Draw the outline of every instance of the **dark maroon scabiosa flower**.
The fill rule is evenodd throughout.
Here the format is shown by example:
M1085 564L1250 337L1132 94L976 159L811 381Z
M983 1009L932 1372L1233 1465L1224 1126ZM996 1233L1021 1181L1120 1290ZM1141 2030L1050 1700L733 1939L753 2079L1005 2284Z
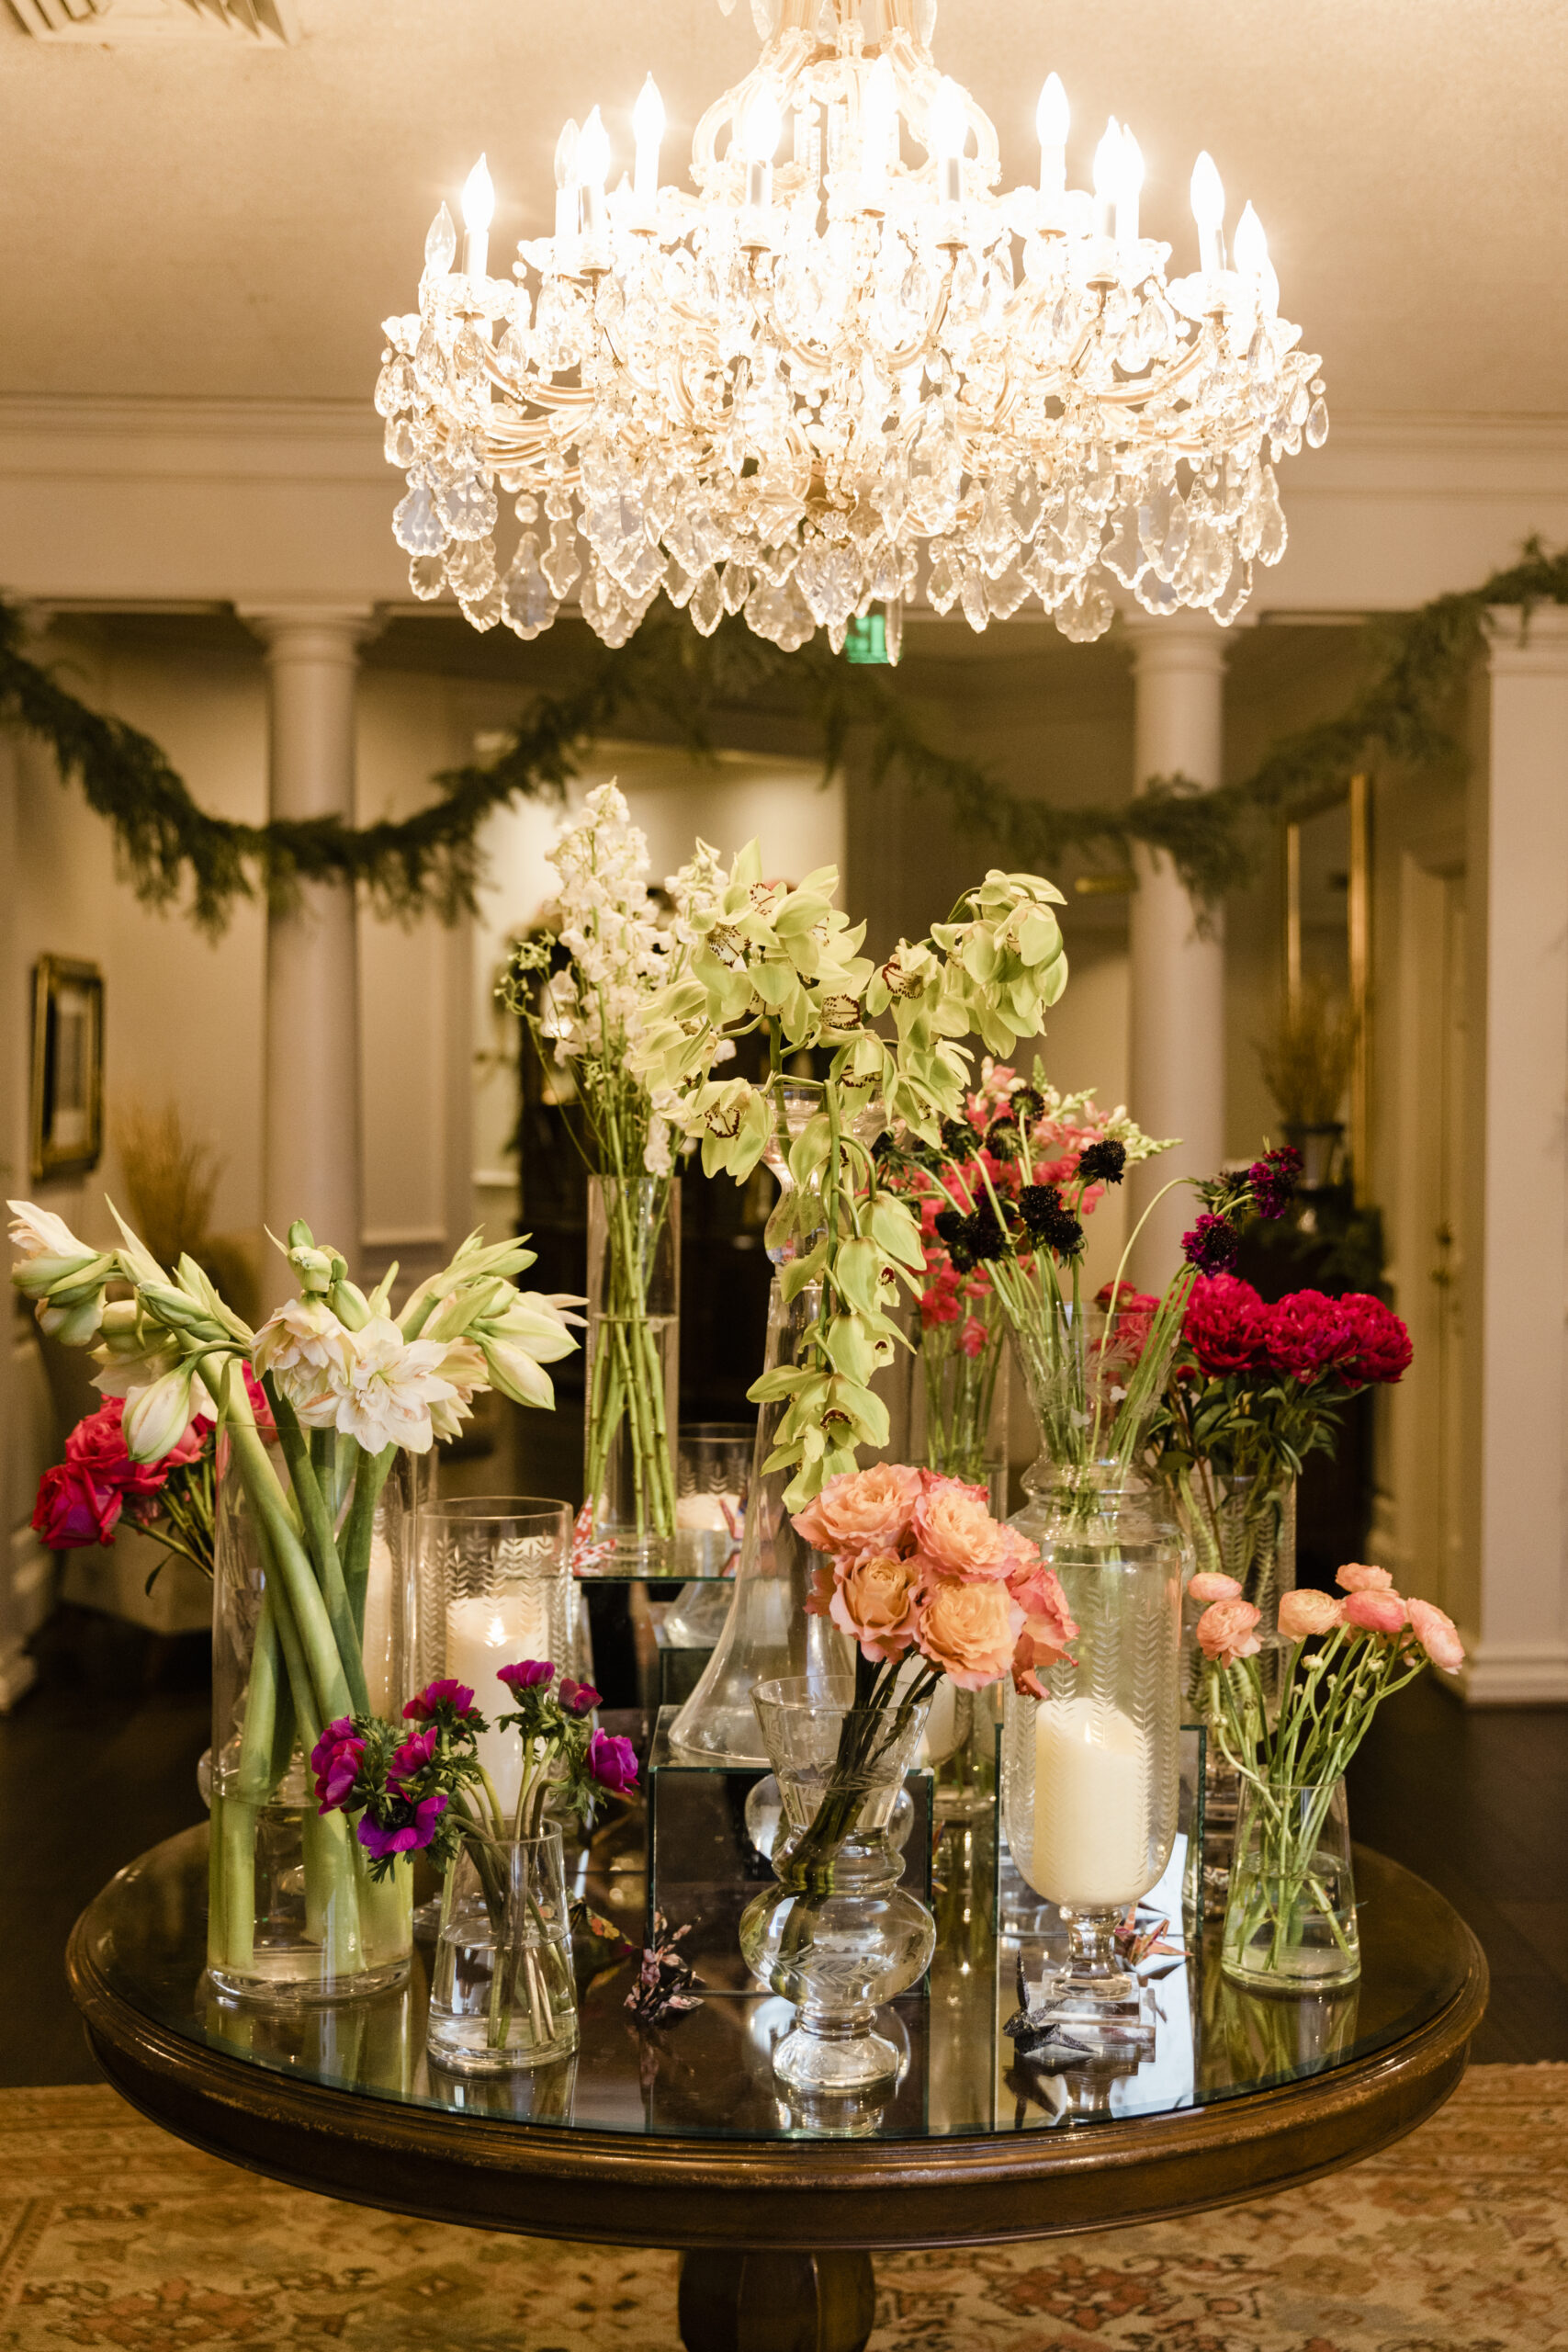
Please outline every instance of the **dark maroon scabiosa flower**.
M1225 1272L1234 1265L1238 1250L1238 1237L1225 1217L1207 1212L1200 1215L1193 1227L1182 1235L1182 1248L1185 1260L1203 1273L1212 1274Z
M949 1119L942 1122L940 1129L942 1147L948 1159L954 1161L962 1162L975 1156L980 1148L980 1140L975 1130L965 1120Z
M474 1690L450 1678L433 1681L406 1703L402 1710L403 1719L419 1722L427 1721L435 1715L439 1708L446 1707L458 1720L466 1720L474 1711Z
M637 1765L635 1750L630 1739L595 1730L589 1743L586 1759L589 1773L608 1790L619 1793L628 1792L637 1784Z
M1045 1108L1044 1098L1038 1089L1029 1084L1016 1086L1008 1100L1010 1114L1022 1123L1031 1123L1043 1117Z
M1304 1289L1279 1300L1269 1312L1268 1357L1274 1367L1305 1383L1345 1367L1357 1353L1358 1339L1354 1324L1344 1314L1340 1301L1313 1289Z
M410 1735L399 1746L387 1768L388 1788L400 1791L403 1784L413 1779L429 1765L436 1750L439 1735L437 1726L433 1724L424 1731Z
M497 1669L497 1679L511 1689L515 1697L525 1690L541 1687L548 1683L554 1676L555 1668L552 1661L525 1660L520 1662L504 1666Z
M985 1149L998 1160L1010 1161L1018 1158L1022 1148L1022 1135L1018 1119L1010 1115L1003 1115L993 1122L985 1136Z
M1269 1329L1269 1312L1252 1285L1234 1276L1222 1274L1201 1277L1191 1290L1183 1318L1183 1336L1205 1374L1218 1376L1247 1369L1265 1357Z
M563 1678L559 1687L558 1696L562 1707L570 1713L580 1716L589 1713L601 1703L601 1693L592 1686L578 1682L569 1678Z
M1064 1205L1059 1186L1053 1184L1038 1184L1021 1187L1017 1205L1025 1228L1032 1239L1062 1258L1075 1257L1084 1246L1084 1228L1079 1218Z
M1341 1366L1343 1377L1358 1385L1397 1383L1413 1360L1413 1346L1404 1322L1382 1301L1369 1294L1348 1294L1337 1302L1342 1317L1354 1336L1355 1351Z
M1126 1147L1116 1138L1101 1138L1085 1147L1079 1156L1077 1171L1078 1179L1086 1184L1099 1182L1115 1185L1122 1181L1126 1166Z
M1280 1219L1287 1211L1303 1165L1301 1153L1293 1147L1286 1146L1272 1149L1250 1166L1247 1173L1255 1209L1265 1219Z
M365 1742L356 1733L352 1720L344 1716L328 1724L311 1751L310 1761L320 1812L324 1813L344 1806L352 1793L365 1752Z
M392 1821L379 1824L367 1814L360 1820L357 1832L359 1841L374 1860L379 1860L427 1847L434 1837L448 1803L447 1794L437 1792L411 1807L400 1802L392 1805Z

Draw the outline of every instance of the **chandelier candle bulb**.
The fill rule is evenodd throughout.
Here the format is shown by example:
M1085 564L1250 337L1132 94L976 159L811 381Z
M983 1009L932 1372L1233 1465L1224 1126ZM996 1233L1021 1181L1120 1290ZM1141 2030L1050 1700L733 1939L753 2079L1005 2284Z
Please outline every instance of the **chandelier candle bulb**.
M1058 202L1066 192L1066 143L1070 122L1070 113L1065 89L1058 75L1052 71L1043 85L1036 110L1036 130L1041 147L1040 193L1049 203Z
M1207 276L1216 276L1222 268L1220 234L1224 220L1225 201L1223 183L1211 156L1204 151L1199 155L1192 173L1190 189L1190 205L1200 235L1201 270Z
M634 191L637 209L645 215L653 212L657 200L660 152L666 121L665 108L651 74L648 75L632 112L635 146Z
M1047 1898L1075 1910L1104 1908L1133 1901L1145 1891L1148 1846L1149 1763L1145 1736L1126 1714L1081 1697L1043 1704L1037 1711L1032 1883Z
M466 235L463 272L472 280L486 277L488 266L488 234L494 210L494 187L482 153L463 187L462 209Z
M939 199L944 206L962 203L964 192L962 156L967 135L967 118L962 90L949 75L941 79L930 107L927 142L936 163Z
M446 1676L472 1688L479 1710L492 1725L516 1704L512 1692L498 1679L498 1668L531 1658L548 1658L550 1643L547 1602L542 1593L521 1592L453 1599L446 1608ZM521 1783L522 1750L515 1734L492 1728L478 1736L478 1757L490 1776L503 1813L510 1815L515 1807Z
M1095 152L1093 169L1095 209L1094 232L1099 237L1109 238L1112 232L1112 215L1122 175L1122 144L1121 132L1115 118L1111 117Z
M579 225L577 160L580 133L575 119L568 119L559 135L555 151L554 166L557 189L555 237L558 266L577 236Z
M1130 130L1123 127L1121 141L1121 167L1115 193L1115 235L1117 245L1125 256L1134 254L1140 240L1139 199L1145 175L1144 161L1138 143Z
M782 133L782 119L776 100L766 85L758 89L748 106L740 132L741 149L747 162L747 205L752 211L761 214L772 209L773 160Z
M610 162L609 141L596 104L578 137L576 164L582 202L582 230L584 237L596 248L604 247L606 225L604 187Z

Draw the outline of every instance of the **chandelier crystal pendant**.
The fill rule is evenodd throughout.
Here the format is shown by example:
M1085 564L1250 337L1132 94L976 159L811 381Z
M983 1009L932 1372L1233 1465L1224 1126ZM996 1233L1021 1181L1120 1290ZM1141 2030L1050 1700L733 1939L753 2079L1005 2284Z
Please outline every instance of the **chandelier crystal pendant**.
M883 605L889 659L897 660L905 605L918 594L981 630L1036 596L1068 639L1091 641L1111 624L1115 582L1153 615L1198 606L1226 625L1287 544L1273 465L1328 433L1318 360L1284 319L1262 229L1249 203L1225 251L1224 187L1206 153L1190 178L1199 266L1168 279L1171 247L1140 234L1141 157L1134 137L1112 120L1094 153L1092 193L1066 187L1067 100L1054 73L1039 98L1039 182L1001 194L998 133L975 101L931 61L935 0L751 0L765 46L755 71L710 107L694 131L690 193L658 180L665 113L650 77L634 109L635 168L611 190L612 151L597 108L559 137L554 234L521 243L510 280L487 274L493 189L482 157L464 190L465 253L445 204L428 233L417 313L391 320L375 404L386 421L386 455L408 478L393 523L421 599L450 586L471 624L539 636L576 589L581 614L608 646L623 645L661 589L706 635L728 611L787 650L825 627L837 650L852 620ZM503 496L522 527L503 572L495 543Z

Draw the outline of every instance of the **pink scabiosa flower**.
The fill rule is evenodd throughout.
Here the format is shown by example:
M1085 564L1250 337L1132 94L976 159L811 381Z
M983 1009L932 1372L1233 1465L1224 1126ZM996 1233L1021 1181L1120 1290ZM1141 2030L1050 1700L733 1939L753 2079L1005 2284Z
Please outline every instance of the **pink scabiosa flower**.
M1281 1596L1278 1611L1278 1630L1283 1638L1294 1642L1331 1632L1345 1622L1345 1603L1329 1593L1305 1588L1291 1590Z
M1228 1599L1212 1604L1196 1622L1195 1636L1207 1659L1224 1668L1260 1652L1262 1645L1257 1630L1262 1612L1254 1605L1239 1599Z
M1234 1265L1239 1247L1238 1237L1225 1217L1205 1211L1197 1217L1194 1227L1182 1235L1181 1243L1184 1258L1202 1273L1213 1275L1226 1272Z
M1439 1607L1414 1597L1407 1604L1410 1626L1418 1643L1433 1665L1447 1672L1455 1672L1464 1663L1465 1652L1454 1623Z
M898 1464L875 1464L863 1471L841 1473L827 1480L818 1495L792 1519L796 1532L814 1549L834 1555L874 1549L896 1550L908 1538L914 1509L920 1493L920 1473Z
M1397 1634L1407 1623L1407 1604L1398 1593L1380 1589L1365 1589L1351 1591L1344 1605L1346 1623L1362 1630L1386 1635Z
M1392 1575L1381 1566L1351 1563L1343 1565L1337 1572L1336 1581L1343 1590L1349 1592L1393 1589Z
M1186 1588L1186 1597L1202 1606L1243 1598L1244 1588L1239 1580L1223 1573L1204 1571L1193 1574Z

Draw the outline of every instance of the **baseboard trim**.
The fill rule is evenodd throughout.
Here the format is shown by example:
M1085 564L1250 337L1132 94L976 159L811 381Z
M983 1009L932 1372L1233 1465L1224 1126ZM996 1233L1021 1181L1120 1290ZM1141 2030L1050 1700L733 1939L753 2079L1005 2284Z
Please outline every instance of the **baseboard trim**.
M1568 1644L1495 1644L1477 1642L1456 1680L1466 1705L1478 1708L1517 1706L1568 1706Z

